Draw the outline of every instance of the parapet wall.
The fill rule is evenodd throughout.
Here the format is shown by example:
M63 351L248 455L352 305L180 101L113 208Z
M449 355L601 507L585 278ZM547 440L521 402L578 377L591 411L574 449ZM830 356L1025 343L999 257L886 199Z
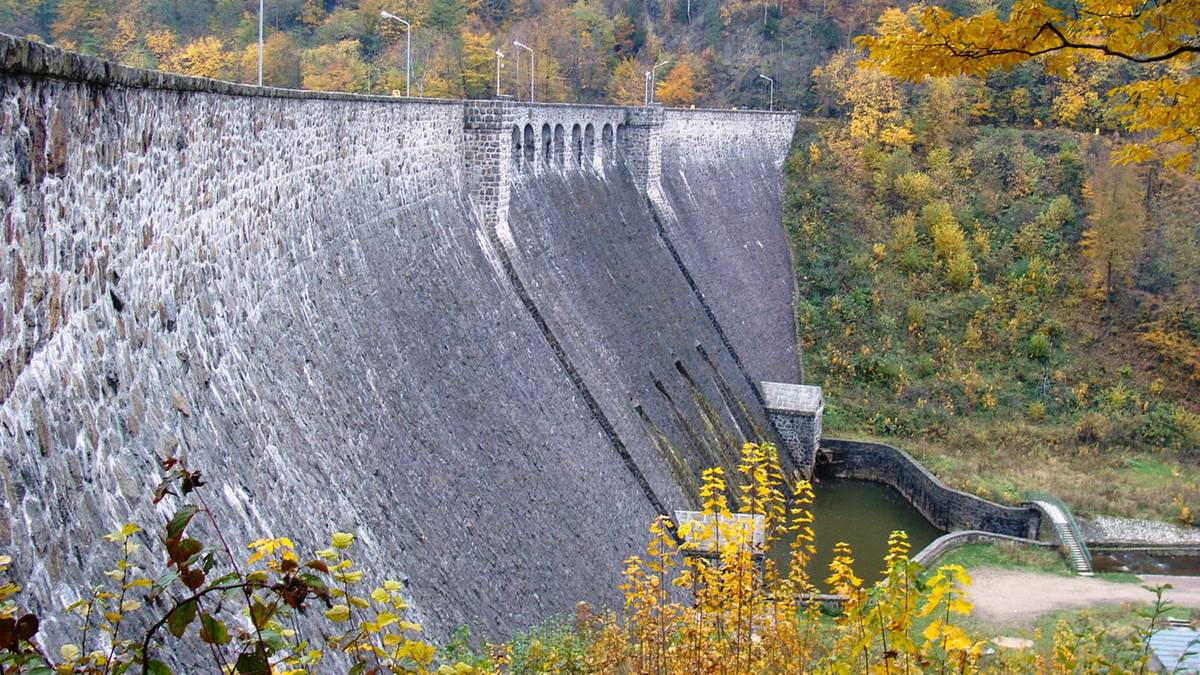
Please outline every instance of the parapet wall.
M901 450L884 444L822 438L822 450L830 453L833 459L827 464L818 464L818 475L824 472L840 478L851 478L877 481L894 487L907 499L935 526L948 532L960 530L976 530L1027 539L1037 538L1040 516L1036 509L1003 506L948 487Z

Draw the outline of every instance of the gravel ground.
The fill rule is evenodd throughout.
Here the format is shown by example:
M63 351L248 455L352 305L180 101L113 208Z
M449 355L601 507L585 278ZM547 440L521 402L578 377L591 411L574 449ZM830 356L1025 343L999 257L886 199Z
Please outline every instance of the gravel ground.
M1089 520L1079 519L1087 543L1161 545L1200 544L1200 528L1150 520L1140 520L1101 515Z
M1131 602L1144 603L1154 602L1154 594L1141 586L1154 586L1170 583L1174 587L1165 597L1179 607L1200 608L1200 577L1141 575L1142 584L1118 583L1094 578L1065 576L1018 570L994 568L980 568L971 572L973 582L968 588L968 597L975 606L972 615L983 622L999 626L1028 625L1039 616L1058 610Z

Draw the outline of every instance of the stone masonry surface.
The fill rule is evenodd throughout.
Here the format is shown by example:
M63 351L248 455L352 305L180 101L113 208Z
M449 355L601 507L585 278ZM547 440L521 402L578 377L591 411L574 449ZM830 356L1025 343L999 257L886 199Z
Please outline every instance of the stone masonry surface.
M837 477L872 480L890 485L898 490L935 526L948 532L959 530L977 530L1022 538L1036 539L1041 518L1036 509L1025 507L1017 508L1000 505L946 486L904 452L885 444L822 438L822 449L832 453L832 462L825 466L818 465L818 472L825 471Z
M724 328L753 380L801 383L794 316L794 287L789 245L782 225L782 163L790 144L797 119L794 113L667 110L662 130L661 183L665 199L663 225L703 295Z
M0 35L0 509L0 549L10 552L35 609L60 607L97 580L105 553L96 538L122 521L159 522L173 505L149 506L159 458L180 453L207 475L210 499L236 541L286 533L304 546L320 547L333 528L359 533L358 561L381 576L405 578L415 610L436 639L465 622L491 638L569 610L578 599L615 606L621 559L639 549L656 508L573 383L583 377L654 489L671 508L687 505L697 477L692 473L741 440L769 433L755 393L657 237L644 195L658 190L656 169L667 146L663 110L399 99L265 89L135 70ZM530 295L572 352L569 373L509 281L492 233L511 247ZM703 149L691 185L711 196L743 168L733 160L724 173ZM781 156L786 147L778 118L744 114L727 119L767 129L759 158ZM735 228L694 229L674 221L679 236L711 238L697 246L713 252L736 244ZM760 209L778 212L778 186L762 188ZM753 165L762 181L778 181L777 166ZM695 265L741 263L717 256ZM60 635L64 627L51 618L45 631ZM791 310L767 323L790 325ZM715 284L708 296L738 287ZM790 278L786 262L773 278Z

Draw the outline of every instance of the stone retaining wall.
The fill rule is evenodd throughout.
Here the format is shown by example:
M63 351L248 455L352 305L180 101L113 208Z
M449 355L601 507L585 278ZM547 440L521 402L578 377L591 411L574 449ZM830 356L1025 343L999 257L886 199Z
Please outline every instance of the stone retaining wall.
M837 477L871 480L884 483L897 489L935 526L949 532L960 530L976 530L1022 538L1036 539L1041 517L1036 509L1006 507L948 487L906 453L894 447L877 443L831 439L822 439L822 450L832 453L832 463L818 465L818 473Z
M1003 542L1011 542L1019 545L1050 549L1057 548L1058 544L1038 540L1011 536L977 530L968 530L948 533L931 542L911 559L927 568L936 564L937 560L954 549L967 545L978 544L991 544Z

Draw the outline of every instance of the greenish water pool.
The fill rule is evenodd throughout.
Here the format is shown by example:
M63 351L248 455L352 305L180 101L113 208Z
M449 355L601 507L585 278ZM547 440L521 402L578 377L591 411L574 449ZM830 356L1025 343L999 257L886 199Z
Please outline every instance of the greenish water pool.
M930 523L897 491L889 486L870 481L842 479L823 479L814 485L815 499L812 509L815 521L813 526L817 552L809 567L810 577L823 589L834 545L840 541L850 543L854 554L856 574L864 579L865 586L871 584L880 578L887 550L887 540L892 530L905 530L908 535L913 555L944 533ZM786 561L787 543L782 541L771 556L778 561Z

